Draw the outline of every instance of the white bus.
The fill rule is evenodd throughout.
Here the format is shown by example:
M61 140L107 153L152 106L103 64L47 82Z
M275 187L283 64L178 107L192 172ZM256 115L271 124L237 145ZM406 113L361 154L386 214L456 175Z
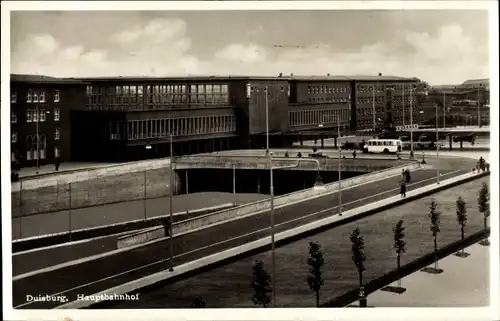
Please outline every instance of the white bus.
M372 139L367 142L364 147L364 151L370 153L392 153L401 152L403 143L400 139Z

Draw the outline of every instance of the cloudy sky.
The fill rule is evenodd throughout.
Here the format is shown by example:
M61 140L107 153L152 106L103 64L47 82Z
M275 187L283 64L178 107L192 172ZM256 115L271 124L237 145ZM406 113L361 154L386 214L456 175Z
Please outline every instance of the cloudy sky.
M86 76L137 76L232 75L276 75L280 72L301 75L323 75L327 73L339 75L373 75L381 72L387 75L419 77L433 84L455 84L468 79L489 77L488 56L488 11L414 11L129 11L113 12L91 11L11 12L11 72L73 77Z

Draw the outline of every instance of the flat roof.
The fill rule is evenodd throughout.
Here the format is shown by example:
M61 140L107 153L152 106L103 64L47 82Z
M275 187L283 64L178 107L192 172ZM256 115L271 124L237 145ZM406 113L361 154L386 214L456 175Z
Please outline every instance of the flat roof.
M42 84L50 84L48 83L57 84L80 84L82 85L87 83L79 79L65 78L60 78L41 75L29 74L11 74L11 82L31 83Z
M121 81L134 82L170 81L214 81L247 80L280 81L278 80L289 81L371 81L417 81L417 78L410 78L394 76L353 76L331 75L313 75L305 76L301 75L265 76L259 76L223 75L225 76L215 75L211 76L194 76L160 77L148 77L144 76L140 77L135 76L101 77L93 77L71 78L89 82L90 81L115 82Z

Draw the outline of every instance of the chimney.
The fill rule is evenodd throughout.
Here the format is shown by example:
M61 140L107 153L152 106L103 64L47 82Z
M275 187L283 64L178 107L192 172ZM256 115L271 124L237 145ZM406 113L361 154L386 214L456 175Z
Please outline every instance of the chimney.
M279 73L279 77L282 77L283 75L283 73Z
M378 76L382 76L382 73L378 73Z
M290 76L293 77L294 75L294 73L291 73Z
M327 73L328 78L330 75L330 73Z

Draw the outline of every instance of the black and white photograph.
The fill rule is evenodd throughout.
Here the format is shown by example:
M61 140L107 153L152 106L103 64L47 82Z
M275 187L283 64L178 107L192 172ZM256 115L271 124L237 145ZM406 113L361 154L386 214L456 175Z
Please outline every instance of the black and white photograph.
M383 320L428 319L415 312L393 313L390 308L421 308L436 319L498 320L498 140L498 3L491 1L333 1L315 2L301 1L57 2L2 2L2 93L1 120L3 301L5 320L168 319L254 320L353 319L369 319L384 312ZM450 308L444 313L431 308Z

